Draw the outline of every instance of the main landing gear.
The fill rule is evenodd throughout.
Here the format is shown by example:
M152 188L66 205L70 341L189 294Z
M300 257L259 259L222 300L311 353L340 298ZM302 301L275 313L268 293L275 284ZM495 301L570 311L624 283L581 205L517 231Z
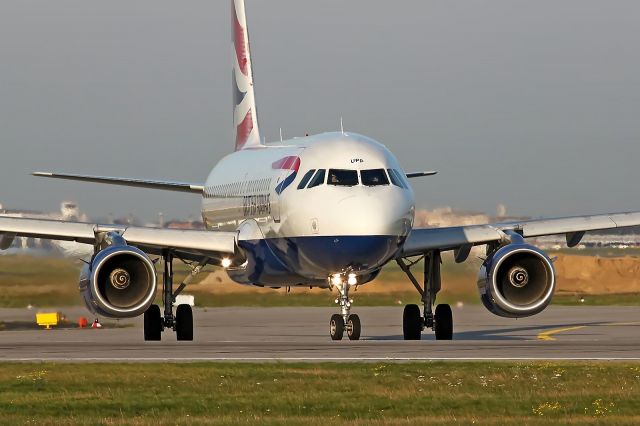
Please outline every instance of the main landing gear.
M144 341L160 341L162 332L166 329L170 329L176 332L177 341L193 341L193 315L191 306L187 304L181 304L177 306L175 316L173 313L173 305L177 296L186 286L200 271L206 264L209 259L205 259L192 269L192 273L182 282L175 292L173 292L173 255L169 250L163 253L164 268L163 283L163 293L164 317L162 317L159 305L151 305L144 315Z
M350 309L353 302L349 297L349 290L351 285L348 280L355 279L350 276L347 280L346 278L335 274L331 279L333 285L337 288L339 295L335 301L341 308L341 313L332 315L330 322L330 335L332 340L342 340L345 332L350 340L359 340L361 335L361 323L358 315L350 313Z
M441 260L440 251L432 251L424 254L424 287L420 285L409 269L423 258L407 263L402 259L397 259L398 265L407 275L422 297L424 308L424 315L421 314L419 306L414 304L406 305L403 314L403 332L404 340L420 340L422 332L427 328L432 329L435 333L436 340L452 340L453 334L453 320L451 307L446 304L437 305L434 314L433 309L437 293L441 290L441 275L440 270Z

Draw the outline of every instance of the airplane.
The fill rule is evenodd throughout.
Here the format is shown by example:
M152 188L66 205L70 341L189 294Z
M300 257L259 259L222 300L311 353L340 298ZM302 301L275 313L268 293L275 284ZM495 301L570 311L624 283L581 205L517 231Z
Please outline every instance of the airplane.
M409 181L436 174L432 172L404 172L399 162L384 145L368 137L342 130L269 143L263 142L258 123L248 29L244 0L232 0L233 70L235 150L219 161L203 184L38 172L35 176L189 193L202 198L202 216L207 230L180 230L48 220L0 217L0 249L7 249L16 236L44 238L93 245L93 255L81 272L79 288L88 309L96 315L115 318L144 317L144 340L159 341L164 331L175 331L178 342L193 340L193 313L190 305L173 306L177 296L206 265L222 266L232 280L240 284L274 288L303 286L337 290L339 311L329 319L329 336L334 340L361 339L361 320L351 310L350 290L373 280L387 263L396 262L421 296L422 308L414 303L403 307L403 339L420 340L424 332L434 331L436 341L453 339L453 314L449 305L435 303L442 284L440 269L442 252L452 252L456 262L465 262L474 246L486 245L486 257L480 269L477 285L483 305L493 314L511 319L539 314L550 304L557 283L552 259L540 249L527 243L526 238L565 234L568 247L577 246L587 231L640 225L640 212L610 214L438 228L414 228L415 196ZM176 287L173 278L173 262L177 259L189 264L193 271ZM155 263L163 259L161 290L164 311L153 302L160 285ZM423 280L418 280L411 269L422 260Z

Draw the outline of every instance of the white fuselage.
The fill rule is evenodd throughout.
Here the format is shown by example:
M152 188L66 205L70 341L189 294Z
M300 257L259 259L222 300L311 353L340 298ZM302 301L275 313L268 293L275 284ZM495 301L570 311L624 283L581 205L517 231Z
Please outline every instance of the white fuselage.
M374 277L383 264L396 254L412 227L414 215L414 195L395 157L381 144L365 136L339 133L321 134L238 151L223 158L215 167L206 181L201 213L208 230L239 230L239 244L248 254L249 262L229 275L240 283L270 286L299 285L322 285L331 274L351 272L358 273L363 283ZM307 186L299 189L300 183L308 173ZM401 174L402 183L396 177ZM356 181L344 180L354 177Z

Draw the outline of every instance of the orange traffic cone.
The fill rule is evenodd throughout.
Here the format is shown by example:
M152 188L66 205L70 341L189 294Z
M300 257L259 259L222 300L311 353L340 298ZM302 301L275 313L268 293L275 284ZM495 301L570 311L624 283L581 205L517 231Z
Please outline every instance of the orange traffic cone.
M86 328L88 325L88 321L86 317L80 317L78 320L78 327L81 328Z
M91 327L92 328L102 328L102 324L100 323L98 318L96 318Z

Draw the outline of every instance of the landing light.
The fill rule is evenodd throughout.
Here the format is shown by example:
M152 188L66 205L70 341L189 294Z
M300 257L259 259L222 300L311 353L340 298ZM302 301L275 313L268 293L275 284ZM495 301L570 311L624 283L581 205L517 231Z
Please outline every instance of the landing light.
M331 282L333 285L338 286L342 284L342 276L339 274L333 274L331 278Z
M226 269L230 267L232 263L231 259L227 258L223 258L221 262L221 266Z
M347 281L349 285L356 285L357 283L357 278L355 274L349 274L348 277L348 281Z

